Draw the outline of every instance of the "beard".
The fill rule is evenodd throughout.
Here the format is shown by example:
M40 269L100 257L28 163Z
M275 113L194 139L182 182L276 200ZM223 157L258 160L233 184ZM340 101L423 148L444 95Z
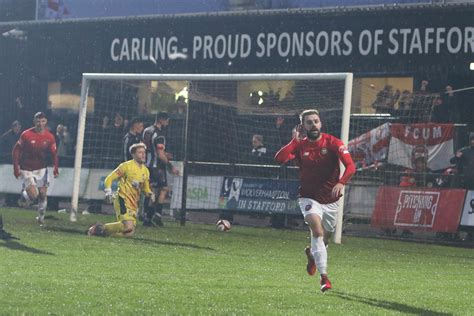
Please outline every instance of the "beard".
M318 129L312 129L314 130L307 131L307 138L314 141L314 140L318 139L318 138L320 135L320 130Z

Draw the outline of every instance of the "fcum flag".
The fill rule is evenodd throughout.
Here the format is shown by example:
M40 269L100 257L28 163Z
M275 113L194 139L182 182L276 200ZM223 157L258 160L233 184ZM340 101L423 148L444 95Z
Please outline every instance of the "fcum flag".
M390 123L385 123L349 141L348 145L348 149L353 159L356 164L357 168L366 168L377 162L384 162L387 158L388 149L390 137Z
M422 157L427 160L427 167L434 171L444 169L451 166L450 161L454 154L453 144L454 132L454 124L420 123L417 124L392 124L390 128L391 134L388 157L388 163L394 164L408 168L413 168L415 159Z

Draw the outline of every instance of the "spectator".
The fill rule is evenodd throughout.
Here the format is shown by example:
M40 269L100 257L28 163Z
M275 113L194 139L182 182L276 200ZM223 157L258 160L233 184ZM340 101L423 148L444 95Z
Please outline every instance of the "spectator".
M392 114L394 110L395 105L400 97L400 91L397 89L394 93L392 85L385 85L383 90L379 91L376 96L376 100L373 102L372 106L376 111L376 113L388 113Z
M271 88L270 88L268 93L264 101L266 106L269 106L274 107L279 105L280 103L280 98L281 88L278 88L276 92Z
M263 136L258 134L254 134L252 138L252 147L253 147L251 152L253 160L261 162L265 161L268 155L267 149L264 145L263 140Z
M103 167L108 167L109 154L108 152L109 150L107 144L110 144L110 117L106 115L100 118L98 123L97 130L92 133L97 133L101 137L89 137L93 147L98 149L89 153L96 157L100 157L100 159L96 159L95 162L94 167L105 168Z
M122 151L122 142L124 135L125 126L124 125L124 119L122 115L117 111L114 115L114 119L112 125L109 127L107 127L107 133L105 138L107 139L106 147L107 149L107 155L109 159L108 167L116 164L122 161L123 156Z
M428 154L426 148L423 146L418 146L413 150L412 156L413 168L409 168L404 170L401 177L400 186L405 187L432 187L436 185L436 178L432 172L427 165Z
M450 162L456 164L457 168L458 174L463 176L461 183L462 187L470 190L474 190L474 132L471 132L469 136L469 146L459 149L456 153L454 157L450 159Z
M123 139L123 161L127 161L132 159L132 156L129 150L130 147L134 144L140 143L143 141L142 138L142 133L144 128L144 124L142 120L138 118L133 118L130 123L130 127L128 132L125 135Z
M57 153L62 165L65 165L70 166L72 161L70 154L71 139L67 126L66 126L62 124L58 124L56 128L56 135Z
M286 123L286 119L281 115L276 117L274 124L274 129L264 137L267 139L267 149L271 152L275 152L278 150L291 139L291 128Z
M429 93L428 88L429 84L429 80L422 80L420 86L419 90L418 90L413 94L413 98L412 109L410 112L410 122L426 122L430 120L431 112L434 100L439 96L437 96Z
M170 107L168 112L175 115L180 116L182 116L186 114L186 110L187 106L186 100L184 96L179 96L176 100L174 104L171 106Z
M30 123L31 121L31 114L26 108L23 102L23 98L19 96L15 98L15 104L12 113L8 113L11 115L13 114L15 119L19 121L22 125L26 125Z
M429 81L425 79L423 79L420 84L420 87L419 92L423 94L427 94L429 93L428 90Z
M6 132L0 136L0 163L7 163L12 164L12 150L15 144L18 140L20 136L22 130L20 122L16 120L11 124L11 128ZM5 194L5 205L12 207L17 206L17 201L20 195L16 194Z
M376 113L383 113L385 109L384 108L385 100L387 96L387 94L388 86L386 85L383 90L381 90L377 93L375 101L372 103L372 107L374 108Z
M111 168L110 148L109 148L111 139L110 122L110 117L106 115L96 117L96 123L90 123L89 129L91 130L91 135L84 140L88 142L88 146L84 145L85 153L84 151L85 157L89 156L91 160L90 161L90 167L97 168ZM86 131L88 130L86 126Z
M450 123L450 110L448 104L444 102L442 98L439 96L433 100L433 107L430 120L431 122L440 123Z
M402 120L399 122L406 123L410 123L411 121L412 114L413 108L413 102L414 98L413 95L410 90L403 90L399 99L398 104L398 110L396 110L396 115Z
M118 112L116 112L114 116L114 121L112 127L112 128L116 134L120 135L121 138L123 133L123 132L125 129L125 121L122 115Z
M433 109L431 115L431 121L438 123L461 123L461 112L458 103L454 94L453 89L451 85L446 85L446 91L440 96L435 97L433 104Z
M387 108L387 112L391 114L393 114L395 110L395 105L398 101L400 97L401 94L399 89L396 89L394 93L392 90L385 102L385 107Z
M411 92L408 90L403 90L400 97L398 104L398 106L399 110L404 112L409 110L411 109L413 100Z
M434 187L434 181L430 181L428 175L431 171L427 166L426 160L423 156L415 160L414 164L414 168L408 168L404 170L401 177L400 186L405 187Z
M102 130L107 130L109 127L109 122L110 120L108 116L104 116L102 119L101 126Z
M443 171L441 175L436 178L436 186L441 188L441 187L445 188L452 187L456 187L454 181L457 175L457 169L453 168L448 168Z
M295 101L295 97L294 93L292 89L291 89L287 91L283 99L284 100L281 100L280 104L286 107L294 105Z
M21 124L17 119L11 124L11 128L6 132L0 136L0 163L12 163L11 154L13 147L19 138L22 129Z
M449 122L454 123L461 123L461 111L457 96L455 95L453 91L453 87L451 85L447 85L445 89L445 93L441 96L443 102L449 110L448 116L449 118Z

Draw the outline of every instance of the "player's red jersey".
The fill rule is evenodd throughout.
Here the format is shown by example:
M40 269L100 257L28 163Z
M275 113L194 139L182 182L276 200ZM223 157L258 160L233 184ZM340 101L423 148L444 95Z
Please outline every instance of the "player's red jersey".
M275 159L280 163L285 163L290 160L295 159L300 169L300 197L310 198L324 204L332 203L340 199L331 196L332 189L338 183L346 184L355 172L355 166L349 153L341 140L329 134L321 133L321 138L317 141L313 142L306 138L298 142L294 139L277 152ZM342 177L340 179L340 172L339 161L340 159L346 168Z
M13 163L16 170L20 169L29 171L41 169L47 167L47 156L48 152L51 153L55 169L58 169L58 162L55 138L51 132L45 129L42 133L38 133L34 127L23 132L13 149Z

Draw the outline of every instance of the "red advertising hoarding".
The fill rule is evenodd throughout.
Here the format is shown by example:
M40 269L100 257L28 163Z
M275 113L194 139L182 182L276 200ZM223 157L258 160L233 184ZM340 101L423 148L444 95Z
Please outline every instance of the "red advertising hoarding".
M449 232L453 233L457 231L460 222L466 191L462 189L451 189L417 188L409 189L398 187L381 186L378 191L374 210L371 222L372 226L384 228L395 228L439 232Z

